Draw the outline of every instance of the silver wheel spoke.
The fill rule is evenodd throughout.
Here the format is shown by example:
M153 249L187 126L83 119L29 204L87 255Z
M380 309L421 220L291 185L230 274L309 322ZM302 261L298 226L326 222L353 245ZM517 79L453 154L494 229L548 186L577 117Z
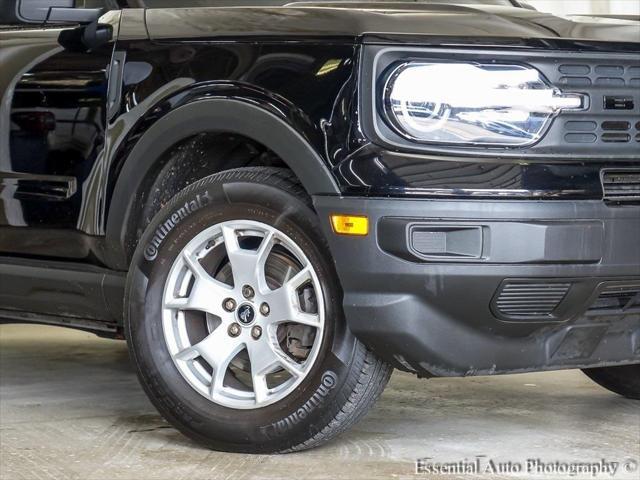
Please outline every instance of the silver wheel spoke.
M223 227L222 229L226 251L231 265L234 281L236 288L245 285L254 285L258 290L263 292L267 290L266 279L264 267L269 254L274 244L275 237L272 231L266 232L264 237L257 251L250 250L241 248L238 241L238 237L234 228L230 227Z
M188 347L174 355L175 359L187 362L187 361L191 361L195 359L200 356L199 352L196 347L190 346L192 347Z
M272 372L279 362L279 357L274 350L270 342L265 339L264 341L252 342L247 345L251 365L252 375L265 375Z
M208 274L193 254L187 251L183 251L183 257L185 262L194 277L194 282L189 293L188 297L174 297L165 300L165 307L183 310L197 310L211 313L218 316L223 316L225 313L222 307L222 303L224 299L231 295L233 288L230 286L216 280Z
M319 314L307 313L301 310L298 299L295 292L291 293L285 289L279 289L269 296L268 302L271 308L270 316L265 319L265 323L274 324L289 322L296 323L313 327L318 328L322 326Z
M321 326L319 317L317 314L313 314L297 311L292 314L291 322L318 328Z
M288 356L284 355L281 359L280 365L288 371L292 376L297 377L303 377L304 373L302 366L298 364L290 358Z
M198 357L202 357L211 367L213 370L211 386L212 393L222 388L224 377L230 363L237 354L244 348L244 344L237 339L229 336L223 326L219 326L214 332L198 343L189 347L175 355L176 359L184 361L191 361Z
M264 293L268 292L269 288L266 281L265 265L271 251L275 243L276 238L273 232L267 232L260 245L255 255L256 259L255 275L256 277L255 282L259 292Z
M309 267L305 267L278 289L271 292L266 298L272 310L267 320L270 323L277 323L290 322L297 323L317 328L321 327L320 316L317 314L304 312L300 306L297 290L306 283L312 280L311 271Z
M247 345L251 367L251 374L256 403L264 402L268 396L268 387L266 381L266 375L270 373L277 367L279 360L272 348L269 341L265 339L265 341L253 342Z
M259 404L263 403L267 401L269 397L269 389L267 384L266 375L257 375L252 373L252 381L255 397L255 403Z
M285 369L294 377L299 377L303 375L303 371L301 367L269 340L265 339L264 341L258 342L251 342L247 344L247 348L251 365L251 373L256 402L259 403L263 402L267 399L269 392L266 381L266 375L281 367Z
M286 282L284 286L291 291L295 291L296 290L306 283L312 280L311 270L309 266L306 266L302 269Z

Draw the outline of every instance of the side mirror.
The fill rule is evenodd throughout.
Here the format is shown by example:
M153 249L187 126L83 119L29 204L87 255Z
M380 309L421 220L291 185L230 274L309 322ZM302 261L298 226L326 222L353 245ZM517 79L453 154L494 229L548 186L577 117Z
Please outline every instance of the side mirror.
M14 4L15 23L61 23L88 24L96 21L102 13L102 9L98 8L75 8L76 4L76 0L16 0L5 2L10 5Z

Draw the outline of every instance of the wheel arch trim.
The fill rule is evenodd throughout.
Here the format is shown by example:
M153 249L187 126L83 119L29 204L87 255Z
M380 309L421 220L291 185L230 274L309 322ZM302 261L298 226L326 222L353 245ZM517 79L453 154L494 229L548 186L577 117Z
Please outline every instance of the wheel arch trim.
M112 268L127 271L129 260L127 242L135 210L144 179L164 153L177 143L198 133L213 132L223 132L241 135L260 143L278 155L300 180L303 186L310 195L326 194L335 195L340 193L339 187L326 164L318 153L301 134L283 119L259 106L240 99L228 98L213 98L197 100L179 107L165 115L151 126L136 143L126 159L116 181L111 198L106 221L106 239L109 263Z

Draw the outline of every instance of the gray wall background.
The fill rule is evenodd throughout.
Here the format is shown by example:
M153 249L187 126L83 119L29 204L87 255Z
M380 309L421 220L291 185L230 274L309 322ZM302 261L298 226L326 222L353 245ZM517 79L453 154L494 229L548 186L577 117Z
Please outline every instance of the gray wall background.
M523 0L535 7L539 10L559 14L615 14L640 15L640 0Z

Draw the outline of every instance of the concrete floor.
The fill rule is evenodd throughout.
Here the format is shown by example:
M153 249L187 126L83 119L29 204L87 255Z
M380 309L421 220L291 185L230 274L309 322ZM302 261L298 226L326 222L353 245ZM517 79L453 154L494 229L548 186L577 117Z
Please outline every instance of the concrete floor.
M537 458L545 462L596 462L600 460L622 462L615 478L604 474L595 478L640 479L633 462L640 462L640 411L638 404L600 389L578 371L488 378L421 380L396 371L384 395L372 412L354 429L323 448L297 454L277 456L223 454L202 449L165 424L143 394L129 364L124 342L99 339L89 334L59 328L24 325L4 325L0 327L0 480L40 479L116 480L121 479L306 479L428 478L415 474L415 459L429 456L437 462L473 461L477 455L485 455L483 469L487 460L518 463ZM486 474L469 476L443 475L429 478L531 478L527 473L510 476ZM553 480L570 477L550 473L533 477ZM585 474L572 478L592 478Z

